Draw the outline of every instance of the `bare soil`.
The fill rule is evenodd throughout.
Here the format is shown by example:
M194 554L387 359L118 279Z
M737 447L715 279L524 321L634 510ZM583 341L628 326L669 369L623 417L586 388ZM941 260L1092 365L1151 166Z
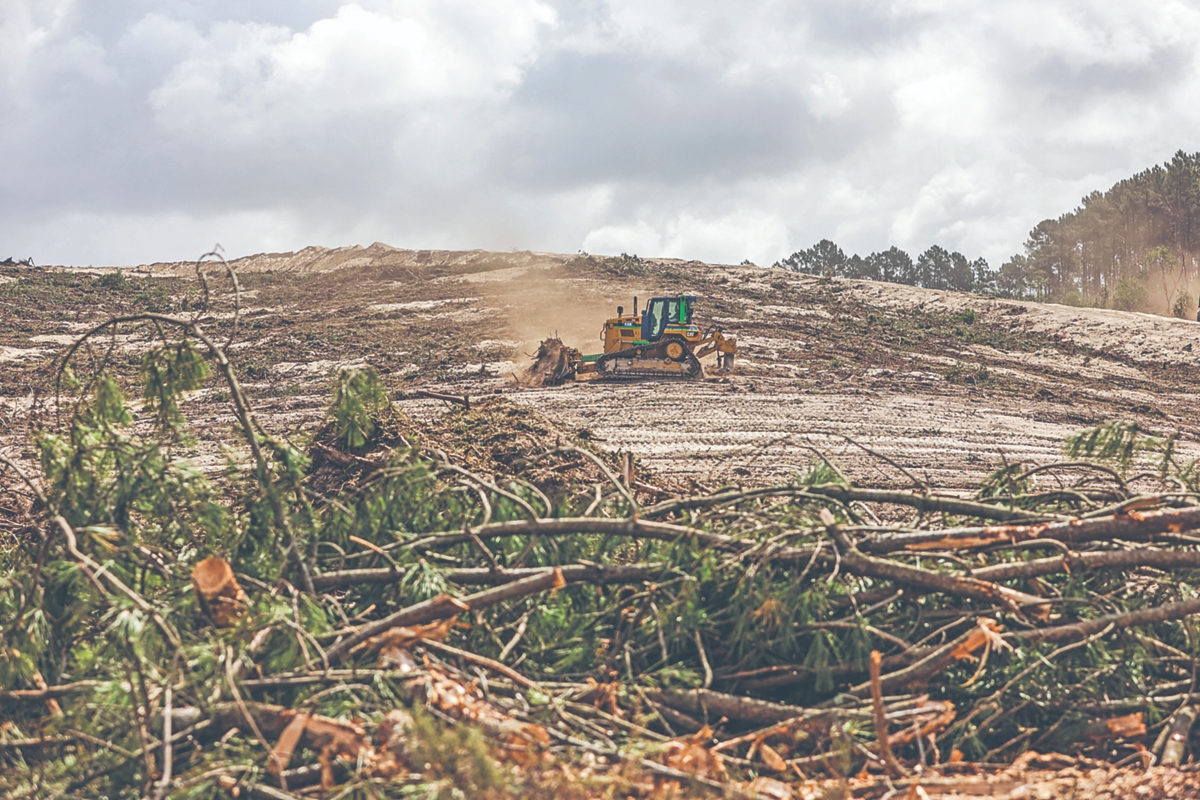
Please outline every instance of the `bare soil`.
M1008 301L890 284L819 278L776 270L678 261L540 254L398 250L379 243L368 248L311 248L292 254L268 254L234 261L243 290L231 353L263 419L281 433L319 426L336 371L353 364L374 364L399 392L419 387L459 394L501 394L546 414L568 429L581 430L605 450L633 452L643 468L709 484L775 481L809 465L819 449L865 485L908 485L916 480L947 488L967 488L1007 461L1046 461L1060 456L1064 438L1084 427L1120 417L1163 432L1180 431L1183 457L1200 457L1194 378L1200 365L1200 325L1191 321L1120 312ZM0 437L20 451L24 433L17 421L36 390L48 387L55 358L65 344L110 315L151 309L198 319L225 340L235 313L228 281L209 263L210 303L204 310L193 264L154 264L126 272L122 281L99 271L6 267L0 285ZM595 353L603 320L638 297L684 292L699 295L698 317L738 335L739 355L734 375L691 382L582 383L540 388L521 387L515 377L546 337ZM231 422L220 386L197 394L189 411L207 427ZM94 349L91 357L112 367L133 359L139 342L116 339ZM402 409L419 419L445 410L438 400L401 400Z

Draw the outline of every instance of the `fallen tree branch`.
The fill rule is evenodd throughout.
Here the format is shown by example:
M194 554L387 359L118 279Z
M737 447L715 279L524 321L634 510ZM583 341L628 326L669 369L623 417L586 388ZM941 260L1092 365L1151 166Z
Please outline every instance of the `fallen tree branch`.
M1010 508L952 497L899 491L859 488L836 484L826 484L805 487L787 486L724 492L704 497L686 498L668 501L641 509L641 517L655 519L689 510L708 508L770 497L795 497L816 500L827 499L846 504L853 502L868 502L908 506L927 513L943 513L958 516L966 516L1003 521L1018 520L1045 520L1057 516L1016 508Z
M73 736L58 736L50 737L19 739L0 739L0 753L6 750L29 751L40 751L44 748L75 743L79 740Z
M880 677L881 691L892 692L912 686L925 684L934 676L940 673L959 658L958 651L969 639L975 631L973 628L946 644L931 651L915 662L903 668ZM872 690L871 682L867 681L850 688L845 694L859 699L868 698Z
M730 537L708 533L689 527L634 518L626 519L609 519L589 517L543 518L481 525L464 532L450 532L429 534L404 544L409 548L419 551L457 545L471 541L472 535L484 539L514 536L549 536L594 534L611 535L667 541L690 540L701 546L726 551L737 551L747 546Z
M85 680L71 683L49 686L43 689L17 690L8 690L0 691L0 702L39 702L85 691L103 685L103 681Z
M420 645L444 654L460 658L493 671L506 677L523 688L529 689L535 687L536 683L522 675L515 670L497 661L437 641L425 639L421 641Z
M411 392L413 396L449 402L462 405L466 411L470 411L471 405L469 396L465 395L455 395L422 389L418 389Z
M831 512L823 507L820 511L821 519L830 535L841 549L841 565L847 571L859 575L886 579L896 583L923 589L1002 604L1015 610L1021 607L1043 605L1045 599L975 578L964 578L944 573L936 573L884 559L879 559L863 554L849 537L837 525Z
M1171 717L1165 730L1167 735L1161 754L1160 763L1164 766L1180 766L1188 753L1188 743L1190 736L1190 732L1200 711L1200 707L1193 705L1189 705L1180 709Z
M828 710L810 709L703 689L680 690L676 689L652 689L645 692L647 698L702 720L706 717L726 717L732 720L765 726L788 721L802 720L804 725L812 730L825 729L836 714Z
M393 627L428 623L462 612L463 606L471 610L477 610L511 600L565 586L562 572L556 568L549 568L535 575L474 594L458 600L442 595L406 608L359 628L357 632L333 644L326 652L326 658L331 662L346 655L355 646Z
M113 317L82 334L70 345L59 360L57 379L60 383L73 355L92 337L110 327L115 332L121 324L150 322L159 325L173 326L196 338L206 347L226 382L237 419L256 466L258 475L272 509L276 523L283 533L285 550L299 571L303 588L308 591L313 591L310 571L297 545L290 514L286 513L282 497L274 480L259 437L269 439L268 433L258 422L224 349L216 344L195 321L153 312L146 312L132 315Z
M1089 570L1120 569L1150 567L1167 570L1200 569L1200 551L1169 548L1138 548L1127 550L1113 550L1073 552L1068 555L1018 562L999 564L972 569L971 575L979 580L1004 581L1036 577L1064 572L1081 572Z
M318 685L323 684L335 684L368 677L387 679L408 679L420 674L420 670L376 669L333 669L324 671L285 673L262 678L240 680L240 685L249 690L257 690Z
M894 533L868 538L859 543L860 550L875 554L884 554L901 551L970 550L1037 539L1052 539L1069 543L1116 540L1147 541L1160 534L1183 532L1200 528L1200 505L1186 508L1147 512L1132 511L1111 516L1032 525L1010 525Z
M1006 634L1005 638L1017 638L1028 644L1069 642L1077 639L1081 639L1103 630L1110 625L1116 630L1182 619L1195 614L1200 614L1200 597L1151 608L1118 614L1111 614L1060 626L1022 631Z
M667 564L645 563L614 565L585 563L564 565L560 569L567 583L590 583L600 585L638 582L659 578L671 567ZM344 570L313 575L313 583L318 592L366 584L392 583L403 579L409 571L388 568ZM447 582L465 585L501 585L544 573L547 568L542 567L507 569L484 568L445 569L441 574Z
M879 755L883 760L889 774L893 778L901 777L906 772L895 758L890 746L888 726L884 705L880 675L882 655L879 651L873 650L870 654L870 678L871 696Z

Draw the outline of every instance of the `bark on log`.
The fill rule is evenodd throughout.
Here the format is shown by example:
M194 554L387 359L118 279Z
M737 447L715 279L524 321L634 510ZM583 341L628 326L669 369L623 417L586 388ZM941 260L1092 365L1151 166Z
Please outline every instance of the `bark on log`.
M1164 766L1180 766L1187 755L1190 732L1200 711L1200 706L1191 705L1183 708L1173 715L1169 723L1167 740L1164 746L1160 763Z

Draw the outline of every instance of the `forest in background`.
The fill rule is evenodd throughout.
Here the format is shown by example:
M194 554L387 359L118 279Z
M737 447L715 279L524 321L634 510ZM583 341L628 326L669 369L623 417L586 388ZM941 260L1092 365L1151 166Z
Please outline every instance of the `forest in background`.
M833 242L826 239L775 264L799 272L902 283L928 288L967 291L1008 298L1191 316L1196 309L1195 292L1200 286L1200 154L1178 151L1169 162L1142 171L1103 192L1096 191L1083 198L1079 207L1055 219L1046 219L1034 226L1021 252L993 270L983 258L973 260L935 245L914 259L896 246L864 257L847 255Z

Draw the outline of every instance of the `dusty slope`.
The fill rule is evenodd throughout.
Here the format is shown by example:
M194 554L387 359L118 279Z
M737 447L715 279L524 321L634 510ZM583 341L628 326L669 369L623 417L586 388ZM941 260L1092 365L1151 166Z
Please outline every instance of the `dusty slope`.
M656 469L687 473L703 481L780 477L811 462L812 446L834 454L859 479L874 483L908 483L897 469L841 438L849 436L937 485L966 487L1005 460L1051 460L1060 454L1063 439L1081 427L1114 417L1137 419L1157 428L1185 430L1195 441L1194 402L1188 377L1197 360L1200 327L1192 322L1134 314L1011 302L869 282L828 281L774 271L662 261L641 266L642 275L613 276L598 268L564 276L555 268L522 276L539 290L507 291L480 298L485 307L505 306L527 353L531 348L529 318L542 322L541 336L563 329L535 305L539 296L573 299L592 319L566 337L587 351L596 349L601 316L583 304L605 298L609 309L636 293L693 290L703 297L701 313L738 333L742 348L737 375L732 381L686 386L667 383L570 386L556 389L514 390L505 381L468 381L464 391L499 388L572 424L589 428L607 447L631 450Z
M888 284L821 279L774 270L663 260L608 259L531 253L408 251L377 244L367 248L308 248L297 253L261 255L234 261L245 288L234 353L263 413L283 430L313 425L321 414L330 376L347 363L373 363L400 389L426 385L460 393L502 392L593 434L607 448L633 451L647 465L709 482L770 480L809 464L813 447L832 454L859 480L873 484L908 484L900 469L844 440L843 435L942 486L968 486L1004 460L1056 458L1064 438L1081 427L1114 417L1134 419L1161 430L1183 430L1185 454L1200 455L1192 377L1200 357L1200 324L1143 315L1011 302ZM554 333L588 352L597 349L600 323L633 296L685 291L701 296L700 315L738 334L741 346L737 374L728 380L691 384L578 385L557 389L517 390L508 375L541 338ZM0 391L18 404L59 346L103 316L156 303L176 313L196 314L193 264L152 264L137 271L151 276L112 290L79 273L9 269L0 288L8 312L0 320L0 355L7 363ZM193 412L216 424L228 418L217 392L195 402ZM225 333L234 308L227 298L213 303L205 323ZM438 403L416 399L403 404L417 416L438 413Z

